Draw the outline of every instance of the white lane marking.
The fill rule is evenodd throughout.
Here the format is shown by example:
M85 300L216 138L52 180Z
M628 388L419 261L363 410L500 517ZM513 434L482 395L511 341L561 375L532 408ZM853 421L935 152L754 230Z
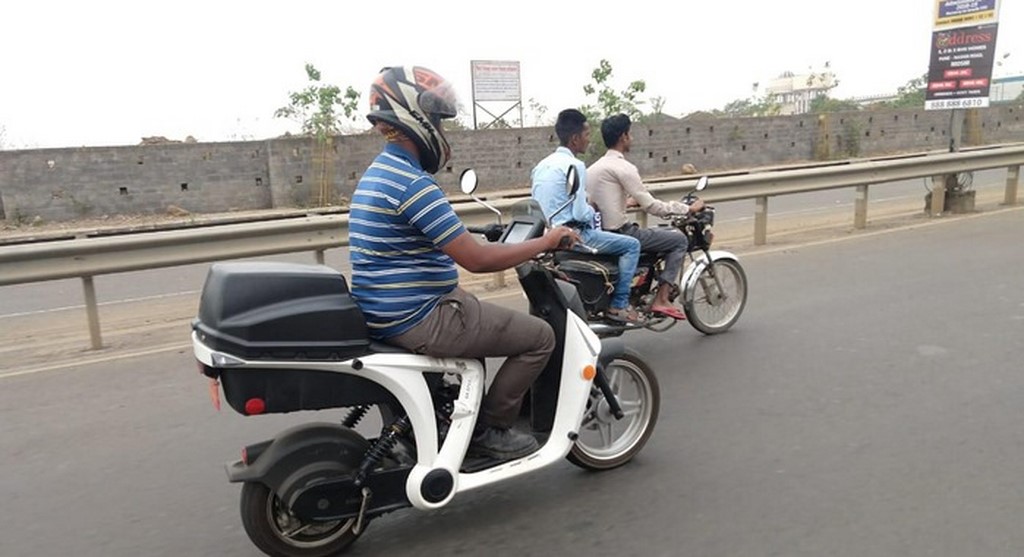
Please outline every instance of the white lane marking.
M119 360L151 355L165 352L181 350L191 350L191 345L186 343L176 343L158 347L135 350L122 353L80 358L70 361L34 367L8 372L0 372L0 379L33 374L37 373L110 362Z
M146 301L173 297L199 294L200 290L191 290L133 298L129 298L97 303L100 307L113 305ZM64 311L84 309L85 305L77 305L15 313L4 314L0 314L0 319L36 315L40 315Z

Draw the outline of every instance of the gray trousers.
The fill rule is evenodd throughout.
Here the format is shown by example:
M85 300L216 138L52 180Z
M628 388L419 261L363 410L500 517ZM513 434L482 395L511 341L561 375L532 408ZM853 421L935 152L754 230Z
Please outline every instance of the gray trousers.
M642 252L665 253L663 273L658 277L660 283L676 284L679 279L679 275L682 263L686 253L688 243L686 235L677 229L668 227L650 228L641 228L637 223L630 223L621 228L618 232L629 235L640 241Z
M437 357L459 357L466 358L507 357L495 376L484 398L481 416L477 422L487 426L510 427L516 421L525 394L545 366L555 346L555 336L553 330L545 321L525 313L482 301L459 287L442 298L433 311L421 322L403 334L390 338L386 342L417 353Z

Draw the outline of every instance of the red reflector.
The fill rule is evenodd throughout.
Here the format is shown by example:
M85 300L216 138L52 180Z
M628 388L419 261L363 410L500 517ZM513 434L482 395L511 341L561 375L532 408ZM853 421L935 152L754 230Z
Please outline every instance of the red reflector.
M262 399L258 398L252 398L247 400L245 404L245 411L247 415L255 415L262 414L265 410L265 403Z
M242 451L241 452L241 459L243 463L247 466L249 465L249 461L247 447L243 447Z

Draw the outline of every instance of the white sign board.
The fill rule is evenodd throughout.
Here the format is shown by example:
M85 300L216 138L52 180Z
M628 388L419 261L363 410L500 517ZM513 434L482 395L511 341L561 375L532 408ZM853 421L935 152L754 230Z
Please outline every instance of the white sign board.
M471 67L474 102L489 101L510 101L519 102L521 98L520 65L518 61L485 61L477 60L471 62Z

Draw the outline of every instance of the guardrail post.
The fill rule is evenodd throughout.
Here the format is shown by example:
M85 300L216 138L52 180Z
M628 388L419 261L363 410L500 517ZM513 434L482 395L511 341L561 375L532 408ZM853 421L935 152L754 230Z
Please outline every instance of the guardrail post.
M1017 202L1017 197L1020 172L1020 165L1009 166L1007 176L1004 200L1004 204L1009 205L1015 205Z
M641 209L637 210L637 214L636 221L641 229L646 229L648 226L648 213Z
M102 349L102 343L99 319L98 309L93 278L92 276L83 276L82 278L86 310L92 349L97 350Z
M325 250L321 249L317 249L319 250L315 250L315 259L318 265L325 265Z
M930 210L930 215L934 217L941 216L944 210L945 184L945 175L932 176L932 184Z
M866 227L867 221L868 191L868 185L861 185L856 186L855 203L854 228L858 229L862 229Z
M755 204L755 216L754 245L762 245L766 244L767 230L767 220L768 196L756 197Z

